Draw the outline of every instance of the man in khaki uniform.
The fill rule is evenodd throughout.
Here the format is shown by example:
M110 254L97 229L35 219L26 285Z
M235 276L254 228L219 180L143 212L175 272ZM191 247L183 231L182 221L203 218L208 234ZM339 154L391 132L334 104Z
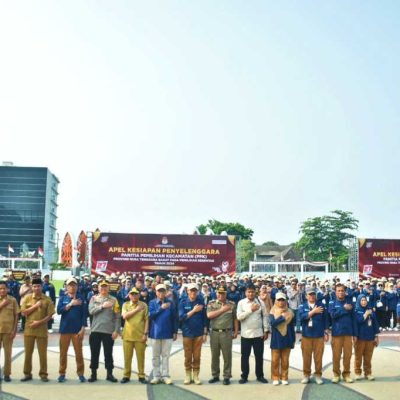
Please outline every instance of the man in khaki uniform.
M124 356L124 373L121 383L126 383L130 381L132 360L134 350L136 351L136 355L138 367L139 382L146 384L144 368L145 362L145 352L149 326L148 317L148 308L145 302L139 301L140 292L135 287L130 290L129 296L130 301L124 303L122 307L122 317L125 321L122 335Z
M11 376L11 364L12 344L15 337L17 329L19 308L16 300L13 296L7 295L7 283L4 281L0 281L0 348L4 347L4 381L9 382L11 381L10 374Z
M207 308L207 316L210 320L210 342L212 357L212 363L211 367L212 371L212 377L209 381L209 383L219 382L220 366L219 356L221 351L223 356L224 362L223 377L224 375L223 384L228 386L230 383L232 363L232 339L237 337L239 325L236 316L236 307L235 302L227 301L226 297L227 293L225 287L222 286L217 289L217 300L209 301Z
M48 382L47 363L47 350L48 338L47 323L52 317L55 312L55 308L51 298L42 293L42 281L39 277L32 280L32 293L25 296L21 304L21 312L26 318L24 334L25 359L24 366L24 377L20 380L24 382L32 380L32 356L36 340L39 355L40 365L39 375L42 382Z

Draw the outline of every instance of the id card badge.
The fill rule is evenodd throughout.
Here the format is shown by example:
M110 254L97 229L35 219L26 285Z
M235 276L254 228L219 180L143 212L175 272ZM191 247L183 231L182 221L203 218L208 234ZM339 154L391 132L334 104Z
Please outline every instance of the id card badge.
M371 327L372 325L372 321L369 317L368 322L368 326Z
M324 299L323 298L322 302L325 306L326 303L326 300Z
M308 323L308 327L312 328L313 327L313 323L311 318Z
M383 307L383 303L380 301L377 302L377 307L379 308Z
M370 298L369 296L366 296L367 301L369 302Z
M353 296L352 301L354 304L356 301L356 297Z
M50 292L47 290L45 293L45 295L49 297L50 296Z

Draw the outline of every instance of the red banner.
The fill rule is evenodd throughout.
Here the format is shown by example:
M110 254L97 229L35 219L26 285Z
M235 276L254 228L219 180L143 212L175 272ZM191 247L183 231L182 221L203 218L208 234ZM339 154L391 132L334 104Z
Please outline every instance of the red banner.
M378 278L383 277L390 278L388 277L400 278L400 240L384 239L359 239L359 272L362 277L376 277Z
M95 232L93 236L92 253L92 268L96 273L129 272L144 272L153 273L159 271L185 273L200 273L210 275L225 273L234 273L236 268L235 236L203 235L177 235L105 233Z

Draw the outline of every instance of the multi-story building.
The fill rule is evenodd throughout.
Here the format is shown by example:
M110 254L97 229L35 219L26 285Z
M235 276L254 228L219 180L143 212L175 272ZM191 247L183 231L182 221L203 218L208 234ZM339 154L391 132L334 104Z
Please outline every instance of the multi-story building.
M47 168L41 167L21 167L15 166L11 163L4 163L0 167L0 255L9 256L9 245L14 251L11 256L18 256L28 252L35 252L33 256L38 257L39 249L44 251L44 265L57 261L57 231L56 227L57 215L58 178Z

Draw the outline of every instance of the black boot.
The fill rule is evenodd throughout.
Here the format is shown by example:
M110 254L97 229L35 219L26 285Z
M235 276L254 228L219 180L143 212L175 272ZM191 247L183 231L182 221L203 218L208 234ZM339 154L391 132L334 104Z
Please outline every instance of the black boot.
M92 369L92 372L90 378L89 377L88 382L96 382L97 380L97 371L96 369Z
M117 380L113 375L112 370L108 370L107 373L106 381L107 380L111 382L115 382L113 383L117 382Z

